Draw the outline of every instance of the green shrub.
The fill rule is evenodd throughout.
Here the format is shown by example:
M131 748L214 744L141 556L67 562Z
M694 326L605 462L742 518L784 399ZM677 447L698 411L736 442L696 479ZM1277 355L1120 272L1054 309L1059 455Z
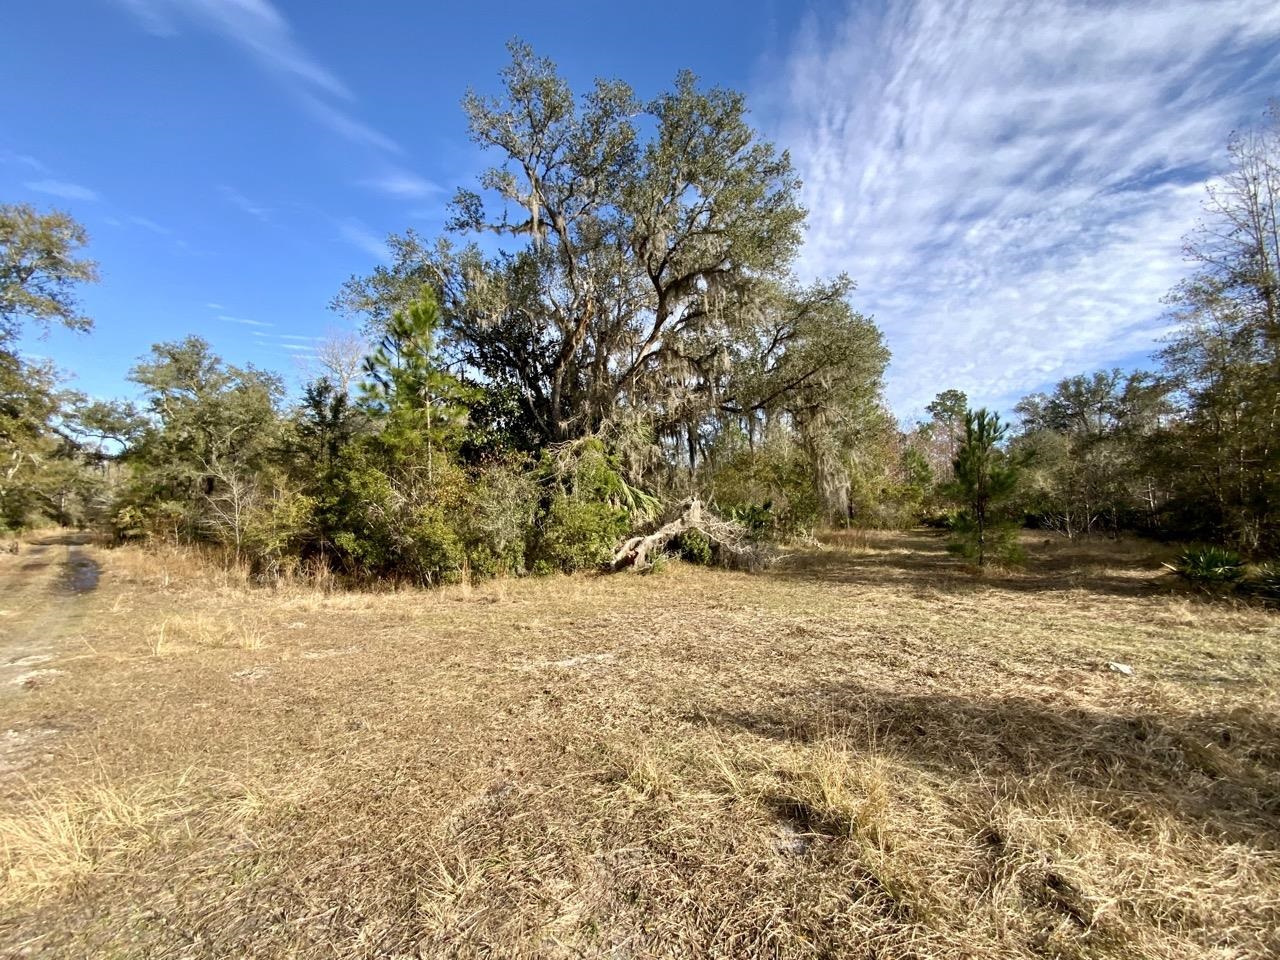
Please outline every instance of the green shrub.
M1244 576L1244 567L1240 555L1229 549L1214 545L1199 545L1188 549L1178 556L1171 567L1179 575L1194 582L1203 583L1234 583Z
M460 577L466 553L464 543L453 520L463 518L456 508L458 477L443 464L432 487L398 484L363 451L354 447L344 451L330 475L330 494L317 502L315 510L317 532L321 540L331 544L347 572L359 577L389 577L429 584L452 582Z
M597 502L621 510L631 522L642 522L654 519L662 506L657 498L631 485L625 480L618 459L599 437L589 437L581 440L558 445L543 452L538 471L542 482L552 489L582 502Z
M315 499L296 491L277 487L267 503L251 514L246 531L246 543L255 571L266 576L277 576L295 568L303 552L303 545L314 526Z
M476 543L467 547L466 552L467 565L470 577L474 581L488 580L503 575L513 575L525 572L524 551L523 543L510 544L504 552L499 552L494 546L487 543Z
M566 572L600 567L611 560L615 547L629 529L627 511L603 502L577 499L561 493L555 495L543 518L531 551L535 572L558 570Z
M344 450L328 476L325 495L318 499L315 511L317 533L321 541L332 546L346 571L357 576L396 576L399 553L397 538L398 501L389 477L375 466L361 449L353 447Z
M950 531L954 528L960 516L960 511L953 509L928 512L921 517L921 523L925 527Z
M468 549L468 560L473 576L482 579L503 574L518 574L524 572L526 543L530 540L538 509L539 491L537 483L527 471L528 465L524 460L493 461L472 471L472 483L465 495L463 528Z
M138 505L126 504L118 509L110 519L109 523L112 536L118 542L124 542L142 540L147 536L147 518L144 512Z
M459 536L449 523L441 506L431 505L420 509L416 522L408 530L408 541L405 550L417 580L428 585L456 582L460 577L465 553Z
M780 504L772 500L767 500L761 503L716 503L714 509L727 519L734 521L744 527L752 540L785 541L805 537L813 531L816 514L806 507L798 514L792 505Z
M762 504L735 504L721 507L722 512L727 519L737 522L747 529L752 536L763 537L769 535L775 526L775 519L772 501L766 501Z
M660 507L656 498L626 483L616 458L598 437L589 437L582 440L558 445L544 451L538 464L537 477L542 489L542 509L528 539L527 558L534 573L543 574L557 570L567 572L600 567L611 561L615 548L633 526L652 519Z
M757 539L786 540L809 535L823 511L813 481L812 465L800 445L774 436L752 449L744 440L726 437L727 448L713 462L719 463L709 479L711 499L718 511L743 524Z
M687 562L700 565L710 565L713 560L713 548L710 540L702 531L695 529L689 529L677 536L673 541L673 546L680 557Z

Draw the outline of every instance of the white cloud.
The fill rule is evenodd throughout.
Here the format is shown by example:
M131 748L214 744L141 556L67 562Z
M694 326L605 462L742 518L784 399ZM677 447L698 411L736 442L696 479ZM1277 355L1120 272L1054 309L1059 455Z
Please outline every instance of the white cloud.
M167 37L176 35L177 29L172 19L167 13L165 4L156 0L115 0L118 4L132 13L146 31L154 36Z
M236 46L275 76L297 96L302 106L320 122L345 138L391 152L400 152L394 141L349 114L346 109L335 104L355 102L354 94L333 72L321 63L297 41L290 23L269 0L115 0L118 4L134 16L144 29L157 36L172 37L178 35L178 23L186 22L216 33Z
M320 342L323 338L314 336L270 333L256 329L249 332L252 336L261 340L263 344L291 351L314 351L316 343Z
M116 0L138 19L143 28L156 35L170 37L178 34L177 22L189 20L220 34L252 56L268 69L309 87L314 87L336 97L352 99L351 92L341 81L303 49L295 40L289 23L268 0Z
M359 248L378 260L384 261L389 258L389 251L384 238L380 237L358 220L352 218L339 223L340 236L349 243Z
M234 205L247 214L265 222L270 220L270 209L263 207L252 201L234 188L226 185L220 185L219 190L223 196Z
M394 140L355 118L346 111L327 102L321 98L306 94L300 98L305 109L321 124L348 140L377 148L393 154L403 154L403 149Z
M148 218L140 216L130 216L130 222L137 226L159 235L169 235L172 231L165 227Z
M24 166L39 173L49 173L49 168L37 158L31 155L7 150L0 150L0 164Z
M1186 271L1179 238L1195 224L1203 179L1221 164L1228 131L1257 114L1264 84L1237 75L1249 62L1275 76L1276 60L1265 53L1280 39L1280 7L1267 0L1141 0L1103 5L1074 0L1029 5L1008 0L905 0L874 16L859 7L838 24L814 19L787 59L783 92L769 102L803 178L811 225L802 263L807 275L848 271L859 283L858 306L875 315L894 352L887 392L898 413L918 412L939 390L958 386L979 402L1002 405L1059 377L1110 364L1151 348L1164 332L1159 299Z
M27 182L23 185L29 190L65 199L92 202L99 200L99 195L93 190L85 186L70 182L52 179Z
M225 309L224 305L214 302L209 302L204 305L209 309L217 311L220 311Z
M217 319L227 322L256 327L272 327L272 323L226 315L219 315Z
M397 169L388 171L380 176L360 181L360 185L397 198L410 199L419 199L442 192L442 188L437 184L407 171Z

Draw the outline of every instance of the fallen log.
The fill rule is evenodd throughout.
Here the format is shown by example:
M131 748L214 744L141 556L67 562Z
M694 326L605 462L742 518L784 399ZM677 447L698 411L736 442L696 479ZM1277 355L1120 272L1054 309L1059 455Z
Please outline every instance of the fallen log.
M645 570L652 566L655 558L664 554L669 543L687 531L696 530L705 536L711 544L716 561L721 565L737 569L756 570L772 562L776 554L770 547L750 541L745 527L738 523L720 518L705 509L701 501L695 498L683 503L679 515L668 521L652 532L631 537L624 541L615 552L610 568L613 572L625 569Z

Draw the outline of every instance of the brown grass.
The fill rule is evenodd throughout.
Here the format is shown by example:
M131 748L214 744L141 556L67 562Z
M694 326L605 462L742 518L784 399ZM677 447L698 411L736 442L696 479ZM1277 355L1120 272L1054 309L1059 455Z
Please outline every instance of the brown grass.
M6 814L0 819L0 954L119 957L913 957L1245 958L1280 952L1279 618L1272 610L1185 594L1159 568L1160 550L1139 542L1073 544L1029 538L1026 569L978 576L950 558L931 534L839 534L760 575L671 566L658 575L507 581L437 591L330 592L299 583L268 590L184 552L101 551L102 584L59 619L58 682L0 700L4 728L58 731L37 741L46 757L0 780ZM21 610L0 631L24 629Z

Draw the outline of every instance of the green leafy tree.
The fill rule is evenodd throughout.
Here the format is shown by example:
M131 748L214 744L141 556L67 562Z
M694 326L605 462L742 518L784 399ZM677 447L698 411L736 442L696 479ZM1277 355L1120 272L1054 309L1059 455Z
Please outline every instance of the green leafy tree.
M222 538L241 544L251 510L259 497L258 480L279 449L281 419L277 408L284 392L280 377L254 368L227 365L202 338L191 336L183 340L158 344L130 373L130 379L144 389L147 424L126 458L135 471L129 504L154 519L166 516L169 533L196 537L212 529Z
M707 491L718 510L743 522L757 534L768 538L787 539L810 532L824 517L819 488L815 484L811 457L798 435L778 421L750 441L742 431L725 430L720 433L708 459Z
M980 566L986 565L993 545L1005 549L1008 539L1003 530L1001 508L1015 491L1018 477L1017 467L999 446L1009 431L997 415L984 409L967 411L964 418L964 433L953 465L955 478L950 486L951 494L964 508L964 521L957 530L963 550L974 557ZM999 534L991 544L992 532Z
M937 394L932 402L925 407L930 419L919 427L920 441L919 448L928 460L935 477L944 478L949 477L963 433L968 401L965 393L957 389L947 389Z
M879 390L889 355L875 323L853 309L847 298L852 286L846 278L815 284L806 289L779 288L771 296L757 295L770 309L757 309L753 332L731 351L724 378L712 381L711 392L720 397L716 417L740 423L752 436L763 436L765 423L786 424L808 464L805 480L816 507L814 517L827 522L848 523L853 506L850 494L859 459L873 443L883 417Z
M0 205L0 524L19 527L42 514L61 522L79 521L84 511L72 514L68 506L71 499L88 500L91 483L74 438L62 426L77 395L60 388L58 377L51 363L27 361L14 346L27 321L46 331L52 323L87 331L92 322L81 312L76 295L78 284L97 280L96 264L77 255L88 239L83 227L63 212L40 213L28 205Z
M55 323L76 330L88 330L93 322L81 312L76 294L78 285L98 280L97 264L76 255L89 242L84 228L67 214L58 211L42 214L29 205L0 205L0 347L18 336L23 320L33 321L44 329Z
M284 445L287 473L297 495L275 498L273 514L286 522L274 525L280 547L269 544L282 562L285 545L297 549L299 560L318 557L323 564L332 560L337 535L349 526L352 516L339 502L352 488L351 470L363 467L363 461L354 460L350 456L369 435L368 418L351 399L347 390L325 375L304 385L302 398L291 418Z
M64 403L52 366L47 363L37 364L26 362L14 352L0 350L0 515L0 524L9 527L21 527L40 512L42 496L42 475L59 453L62 445L54 429L56 419Z
M412 233L396 239L394 265L347 284L338 305L363 312L379 332L425 282L440 292L445 347L489 384L512 387L528 429L543 445L584 437L635 411L650 419L652 436L684 440L725 403L732 409L768 406L839 364L835 358L807 367L782 362L790 346L802 343L790 333L833 299L831 284L793 290L789 277L805 219L791 162L750 127L744 98L733 91L700 88L692 74L681 73L671 90L642 103L622 81L602 81L578 100L552 63L516 42L499 97L469 95L464 103L474 140L496 155L499 164L482 175L478 190L458 192L452 228L465 232L493 232L517 241L504 252L488 257L477 248L427 243ZM722 390L728 373L743 359L776 375L768 385L741 378L732 396ZM834 289L838 300L849 288L843 282Z
M1023 433L1013 444L1026 467L1026 508L1050 527L1072 537L1104 529L1116 536L1124 524L1150 524L1155 511L1165 499L1150 471L1146 456L1147 440L1158 428L1167 408L1164 389L1152 384L1149 375L1112 370L1062 379L1049 394L1039 393L1024 397L1015 408L1023 424Z
M864 528L901 528L914 526L930 515L935 489L934 475L926 456L918 447L915 432L904 433L887 409L881 409L879 417L869 417L862 425L860 434L849 455L851 486L851 523Z

